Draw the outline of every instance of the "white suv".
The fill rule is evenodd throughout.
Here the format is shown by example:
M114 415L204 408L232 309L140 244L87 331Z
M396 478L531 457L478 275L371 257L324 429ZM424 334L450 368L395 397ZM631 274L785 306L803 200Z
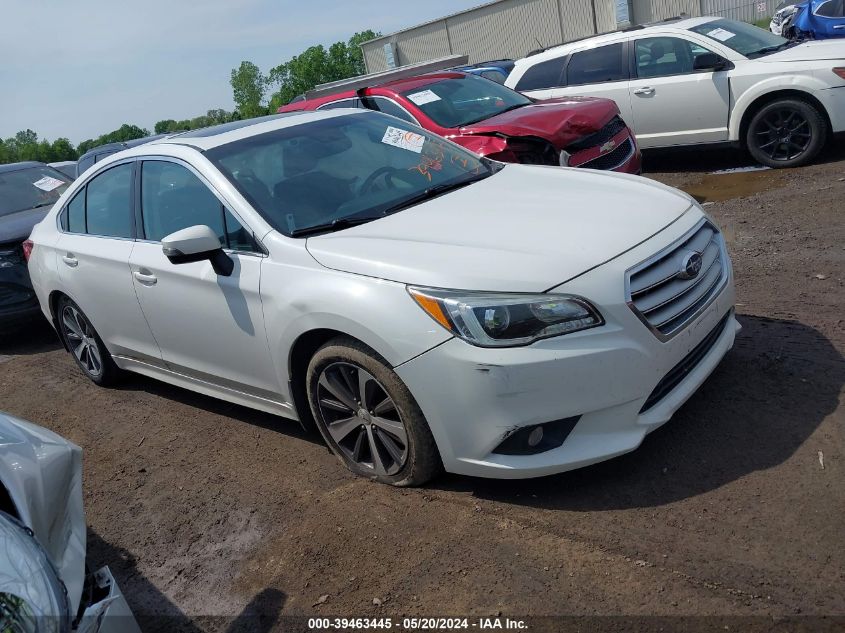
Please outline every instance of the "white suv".
M636 27L559 46L517 61L505 85L538 99L576 95L587 95L614 99L642 149L685 145L732 142L746 147L758 162L774 167L791 167L811 161L823 147L831 133L845 132L845 40L792 42L749 24L721 18L705 17L662 22L648 27Z
M574 169L501 164L486 160L404 121L368 110L335 110L255 119L187 133L121 152L96 165L72 185L32 235L31 276L42 307L83 372L100 385L127 369L225 400L315 424L331 448L352 471L394 485L420 484L444 467L452 472L495 477L531 477L575 468L633 450L695 391L733 344L736 328L731 266L720 231L693 200L679 191L638 177Z

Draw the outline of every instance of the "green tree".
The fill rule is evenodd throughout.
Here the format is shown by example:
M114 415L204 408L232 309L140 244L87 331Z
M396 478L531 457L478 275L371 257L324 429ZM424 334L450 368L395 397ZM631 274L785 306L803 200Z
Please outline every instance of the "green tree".
M233 99L237 106L238 111L245 119L265 114L267 110L262 104L266 88L266 79L259 69L254 63L247 61L242 61L239 67L231 71L230 83L233 90Z
M78 157L76 150L68 139L63 137L60 137L53 142L51 149L54 156L54 161L59 161L76 160Z
M172 119L165 119L157 122L154 127L154 133L157 134L171 133L177 129L176 126L177 122Z
M367 30L353 35L347 42L336 42L327 49L321 45L312 46L290 60L275 67L269 73L269 83L278 87L270 99L270 110L274 112L277 107L288 103L296 96L312 89L319 84L340 80L364 74L365 68L360 44L381 35L371 30Z

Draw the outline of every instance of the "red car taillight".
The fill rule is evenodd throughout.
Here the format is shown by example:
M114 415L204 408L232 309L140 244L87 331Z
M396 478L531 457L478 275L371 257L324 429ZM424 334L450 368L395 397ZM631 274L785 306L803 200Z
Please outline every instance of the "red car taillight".
M28 239L23 242L22 246L24 259L28 264L33 248L34 244L32 240Z
M845 79L845 67L836 67L832 69L834 73L840 77L840 78Z

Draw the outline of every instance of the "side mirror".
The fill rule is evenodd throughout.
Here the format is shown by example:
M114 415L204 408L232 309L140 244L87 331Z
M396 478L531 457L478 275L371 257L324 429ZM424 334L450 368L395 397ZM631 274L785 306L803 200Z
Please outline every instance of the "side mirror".
M708 70L717 71L724 70L728 65L728 60L715 53L705 53L695 56L693 68L696 71L704 71Z
M230 257L224 253L222 245L219 238L208 225L195 225L173 233L162 239L162 251L172 264L182 264L209 260L216 274L224 276L230 276L234 268L234 263Z

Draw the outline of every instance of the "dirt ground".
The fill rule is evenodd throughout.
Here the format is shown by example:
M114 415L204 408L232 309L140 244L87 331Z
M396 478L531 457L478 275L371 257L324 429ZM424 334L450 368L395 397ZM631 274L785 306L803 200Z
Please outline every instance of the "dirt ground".
M713 170L749 164L742 154L725 151L670 153L646 156L647 175L694 193L725 230L734 264L741 332L732 351L703 387L668 424L648 437L637 451L605 463L558 476L519 482L490 481L445 475L425 489L397 490L352 477L315 437L306 436L296 424L135 376L117 389L100 389L86 380L43 323L0 340L0 409L49 427L85 448L85 497L92 562L109 565L146 631L201 631L234 626L231 620L204 620L198 616L261 616L243 630L271 630L280 615L382 616L447 615L728 616L724 629L737 630L735 616L795 617L845 614L845 408L843 404L845 333L845 144L841 142L819 164L795 170L712 175ZM614 620L614 630L634 624Z

